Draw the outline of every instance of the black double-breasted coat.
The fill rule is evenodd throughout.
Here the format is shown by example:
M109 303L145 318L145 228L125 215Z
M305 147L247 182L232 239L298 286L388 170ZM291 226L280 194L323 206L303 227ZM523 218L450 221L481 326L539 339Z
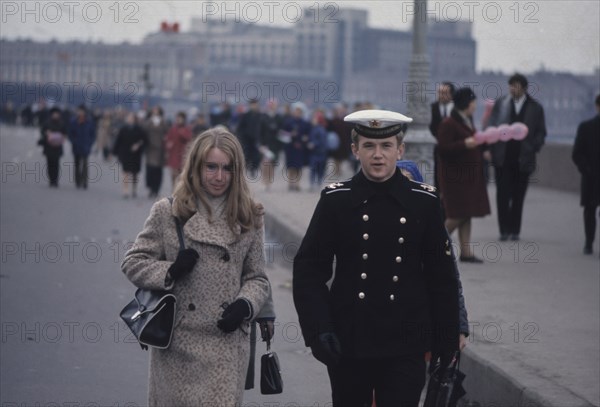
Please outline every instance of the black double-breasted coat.
M293 295L306 345L310 347L319 333L335 332L340 340L343 355L355 358L376 358L414 354L430 350L447 353L458 349L458 295L456 265L449 240L440 215L440 203L433 187L408 180L398 170L393 177L383 183L375 183L368 180L361 171L350 180L330 185L323 190L308 229L294 260L293 283ZM331 288L326 284L333 277Z

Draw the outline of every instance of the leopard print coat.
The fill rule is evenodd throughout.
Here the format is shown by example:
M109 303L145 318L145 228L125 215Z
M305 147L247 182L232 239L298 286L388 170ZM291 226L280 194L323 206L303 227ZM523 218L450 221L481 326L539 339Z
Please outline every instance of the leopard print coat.
M264 242L264 232L262 228L241 234L232 232L222 214L211 221L205 211L199 211L186 222L183 228L185 244L199 253L199 259L193 271L175 282L166 282L167 270L177 256L179 245L171 205L166 198L154 204L143 229L126 255L122 264L122 270L135 286L150 289L170 289L177 297L176 323L171 344L167 350L150 349L149 406L230 406L241 405L245 379L249 358L249 323L245 323L233 333L225 334L217 326L225 303L232 303L239 298L244 298L251 302L255 315L261 309L269 294L270 286L265 271Z

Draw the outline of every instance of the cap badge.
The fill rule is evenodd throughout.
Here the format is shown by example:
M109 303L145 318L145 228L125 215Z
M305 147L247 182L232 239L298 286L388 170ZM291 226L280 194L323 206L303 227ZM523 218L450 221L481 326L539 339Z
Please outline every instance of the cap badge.
M381 126L381 122L377 120L373 120L369 121L370 128L379 128Z

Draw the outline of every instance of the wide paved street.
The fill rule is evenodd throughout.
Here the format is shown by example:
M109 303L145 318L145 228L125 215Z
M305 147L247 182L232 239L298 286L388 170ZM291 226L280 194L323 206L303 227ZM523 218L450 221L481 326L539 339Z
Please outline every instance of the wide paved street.
M0 362L0 407L44 406L95 406L132 407L146 405L148 354L135 343L118 316L120 310L129 300L135 290L120 271L120 262L129 244L140 230L152 204L142 187L138 200L121 199L118 170L115 164L98 162L90 165L91 182L87 191L78 190L65 178L72 167L71 153L67 148L62 167L64 171L59 189L50 189L43 169L45 161L35 144L38 134L32 130L2 127L0 131L2 170L2 180L0 196L2 256L0 276L0 313L1 325ZM245 406L296 405L325 406L329 398L328 379L324 368L306 351L291 300L291 273L271 261L267 272L273 283L278 319L273 349L280 357L285 385L284 395L262 397L257 388L246 392ZM258 343L258 358L265 350L264 343ZM162 190L166 193L171 190L168 183Z
M141 228L152 204L142 186L137 199L123 200L120 191L120 177L116 164L92 160L90 171L91 180L88 191L76 190L72 181L72 158L68 146L63 158L61 187L50 190L43 168L45 161L36 143L38 135L34 129L0 127L1 178L0 209L2 256L0 267L0 406L141 406L146 404L148 357L131 338L117 314L133 293L133 287L120 272L120 262L129 244ZM527 197L522 242L498 243L494 216L474 221L473 239L478 242L476 253L488 260L484 266L460 265L473 334L467 350L474 360L483 360L521 386L523 392L539 392L553 400L578 400L578 404L553 404L559 407L599 405L600 352L598 343L600 318L598 241L593 258L582 256L582 221L577 195L532 187ZM258 182L251 185L257 197L264 203L272 221L266 246L278 317L274 349L279 355L283 369L284 393L278 396L261 396L257 389L246 392L245 406L326 406L329 402L329 384L325 369L308 354L300 334L291 299L291 254L307 225L319 193L288 194L280 181L266 194ZM480 386L475 375L469 376L465 385ZM165 176L164 194L170 193L170 184ZM258 356L265 348L260 342Z

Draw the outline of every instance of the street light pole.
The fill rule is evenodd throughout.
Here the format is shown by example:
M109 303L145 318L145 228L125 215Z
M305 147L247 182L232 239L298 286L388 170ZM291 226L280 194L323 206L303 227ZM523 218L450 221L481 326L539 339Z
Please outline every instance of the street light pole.
M433 172L433 151L436 141L427 128L430 120L429 104L427 98L427 93L430 77L430 65L426 47L427 31L427 0L414 0L415 12L413 22L413 47L411 60L409 68L409 83L403 87L406 92L408 107L408 116L412 117L413 121L409 127L407 134L404 140L406 144L406 152L404 158L416 162L423 176L426 183L434 185Z

